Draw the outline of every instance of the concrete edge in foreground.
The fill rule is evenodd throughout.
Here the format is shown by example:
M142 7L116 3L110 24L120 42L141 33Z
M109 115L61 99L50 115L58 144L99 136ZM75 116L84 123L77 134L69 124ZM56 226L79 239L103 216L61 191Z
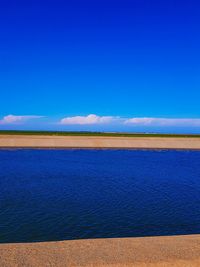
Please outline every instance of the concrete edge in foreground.
M25 266L57 266L61 267L68 266L80 267L85 266L93 266L97 267L104 266L113 266L120 267L124 266L149 267L167 267L171 266L182 267L200 267L200 235L190 235L188 236L155 237L133 238L99 239L66 241L54 242L35 243L13 244L0 244L0 266L8 267Z

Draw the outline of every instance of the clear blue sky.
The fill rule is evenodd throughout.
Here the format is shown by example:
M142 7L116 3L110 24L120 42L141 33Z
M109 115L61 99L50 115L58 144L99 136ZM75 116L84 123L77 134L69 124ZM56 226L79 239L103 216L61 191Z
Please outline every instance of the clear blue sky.
M142 117L200 119L200 2L196 0L166 0L154 1L134 0L130 1L122 0L63 1L55 0L16 1L2 0L0 6L0 119L8 115L23 116L29 115L47 116L43 119L32 119L24 124L0 123L0 129L11 128L41 128L41 124L45 129L92 129L90 125L57 125L57 120L67 117L94 114L101 116L119 116L123 118L144 118ZM110 126L96 123L93 129L133 130L138 129L124 124ZM189 131L200 132L200 126L193 125L182 125L179 130L170 125L171 131ZM141 131L149 128L140 126Z

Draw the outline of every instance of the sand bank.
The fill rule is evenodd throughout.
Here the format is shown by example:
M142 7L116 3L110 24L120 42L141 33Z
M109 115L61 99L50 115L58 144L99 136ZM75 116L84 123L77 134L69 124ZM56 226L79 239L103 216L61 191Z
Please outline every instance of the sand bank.
M30 266L57 266L61 267L68 266L92 266L97 267L104 266L123 267L121 266L150 267L189 267L193 266L198 267L200 266L200 235L192 235L188 236L158 237L133 238L115 239L80 240L57 242L34 243L20 244L0 244L0 266L7 267Z
M124 148L157 149L200 149L200 138L194 138L158 137L111 137L97 136L99 137L91 136L46 136L12 135L0 135L0 147L25 147L52 148Z

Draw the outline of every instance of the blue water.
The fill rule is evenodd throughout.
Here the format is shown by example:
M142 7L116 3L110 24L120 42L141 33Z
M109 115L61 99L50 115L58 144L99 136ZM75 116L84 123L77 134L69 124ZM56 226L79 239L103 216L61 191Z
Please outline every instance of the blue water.
M20 150L0 150L0 242L19 242L42 241L88 238L123 237L164 235L200 233L200 151L155 151L133 150Z

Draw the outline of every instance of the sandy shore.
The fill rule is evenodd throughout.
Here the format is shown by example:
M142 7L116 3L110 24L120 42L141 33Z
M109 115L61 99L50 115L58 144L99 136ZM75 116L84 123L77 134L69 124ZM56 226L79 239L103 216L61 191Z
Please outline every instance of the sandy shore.
M113 266L120 267L125 266L146 267L144 266L153 267L189 267L191 266L200 267L200 235L192 235L188 236L158 237L135 238L113 239L80 240L57 242L36 243L20 244L0 244L0 266L4 267L43 266L57 266L61 267L68 266L92 266L96 267L105 266Z
M200 149L200 138L190 138L156 137L105 137L83 136L40 136L18 135L0 135L0 147L27 147L50 148L124 148L159 149Z

